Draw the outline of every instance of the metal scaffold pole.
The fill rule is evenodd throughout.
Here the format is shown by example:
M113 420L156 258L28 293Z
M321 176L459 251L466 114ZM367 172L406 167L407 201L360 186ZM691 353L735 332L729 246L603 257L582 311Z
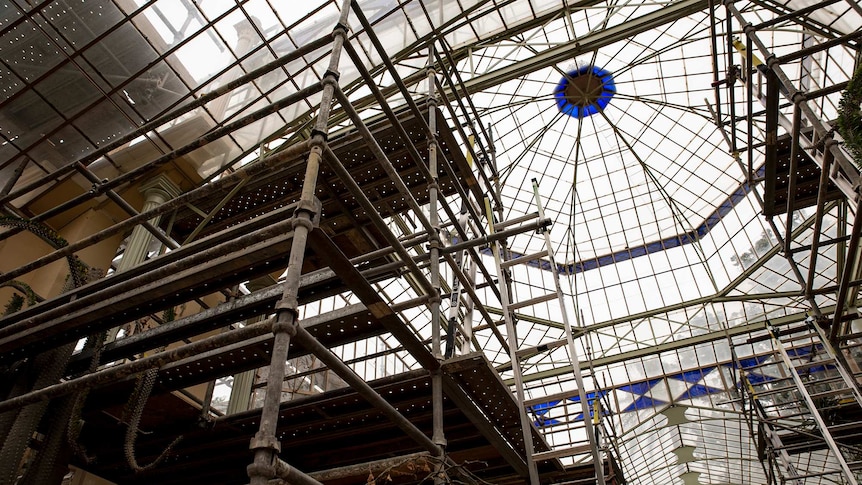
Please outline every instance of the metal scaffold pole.
M858 452L851 441L841 434L841 427L827 418L839 408L844 412L858 409L862 402L859 385L848 360L849 352L839 344L848 338L848 322L845 313L855 300L851 287L857 275L858 242L862 219L859 192L859 172L834 138L831 125L816 108L816 99L830 88L809 91L809 83L787 74L793 69L791 62L826 50L839 43L860 36L858 32L817 44L809 45L795 52L780 56L763 42L759 34L790 18L791 14L754 24L730 0L726 0L728 60L734 47L743 59L742 79L746 89L749 170L751 179L753 154L752 147L753 105L755 100L763 104L766 129L766 167L774 166L778 147L775 140L783 127L790 145L787 173L786 208L784 215L785 236L780 239L781 248L811 308L811 314L803 327L778 327L768 323L767 328L775 354L774 360L760 365L780 370L782 377L766 382L748 382L746 390L750 391L752 419L757 419L763 447L772 451L768 457L770 470L789 482L801 483L810 478L829 476L844 483L857 483L852 457ZM829 211L826 204L830 184L846 198L846 205L855 209L848 249L837 248L837 294L833 315L824 314L814 296L815 282L819 277L824 217ZM799 164L808 158L813 161L820 175L815 180L817 193L813 237L805 242L810 246L807 276L803 274L794 256L794 217L797 213ZM803 439L809 448L816 446L830 459L830 465L820 470L801 464L789 455L787 443ZM731 38L734 19L741 27L745 41ZM770 218L771 229L779 236L780 230ZM783 392L793 396L775 404ZM788 109L781 108L782 97L791 103ZM802 8L791 15L803 15L808 9ZM848 224L839 222L839 234ZM807 448L797 444L795 454Z
M277 465L281 461L277 458L281 448L277 435L277 429L283 382L286 372L286 363L291 339L298 331L298 294L301 272L309 233L313 230L320 215L320 205L315 196L320 162L327 143L328 121L333 98L337 87L339 60L343 45L347 40L348 30L347 23L351 0L344 0L338 22L333 31L333 45L329 66L322 81L324 87L317 120L313 129L300 198L294 216L294 234L282 298L276 305L276 318L272 326L274 338L265 394L258 432L251 440L250 447L254 452L254 458L247 470L251 485L265 485L278 475Z
M596 485L605 485L604 470L604 463L599 448L598 438L590 415L591 411L589 402L586 394L584 380L581 373L580 364L574 342L572 329L564 303L562 290L560 284L558 267L555 260L549 231L546 227L542 232L552 273L564 331L566 335L566 344L568 348L570 363L577 388L581 405L584 425L590 452L592 456L596 475ZM533 178L532 183L535 202L537 207L539 219L545 219L544 207L541 199L537 180ZM598 420L601 411L597 408L594 412Z
M432 338L432 353L436 359L443 360L443 355L441 349L441 333L440 256L441 252L440 229L440 224L438 212L438 199L439 195L437 157L436 122L436 101L434 89L435 72L434 67L433 44L430 45L427 72L428 80L428 144L429 170L432 178L428 181L430 223L433 231L429 236L431 284L434 291L430 296L429 301L431 312ZM442 452L447 445L443 428L443 380L442 371L440 366L432 371L432 387L433 440ZM437 467L434 479L434 484L446 483L442 459ZM455 331L450 327L449 332Z

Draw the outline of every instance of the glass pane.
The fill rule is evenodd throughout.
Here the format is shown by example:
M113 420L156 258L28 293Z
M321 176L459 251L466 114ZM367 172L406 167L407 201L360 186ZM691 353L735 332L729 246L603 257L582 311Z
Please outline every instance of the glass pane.
M45 37L35 24L28 20L19 24L0 38L0 54L8 66L27 82L32 82L52 68L63 62L64 56L51 40Z
M157 54L138 30L131 23L123 23L102 41L86 50L83 55L87 60L113 87L125 82L128 78L148 65L157 58Z
M123 112L119 110L108 100L104 100L74 122L74 125L83 132L86 137L93 143L98 146L104 145L129 132L135 128L135 123L128 120Z
M78 50L123 19L123 14L111 0L89 0L85 2L53 2L42 10L36 16L38 23L58 44L69 47L73 50Z
M89 81L94 76L87 76L76 68L62 69L55 72L34 86L41 96L65 117L69 118L83 108L89 105L101 97L100 90Z
M25 149L55 128L60 125L62 121L57 115L56 111L33 91L26 91L11 101L0 113L0 125L5 136L21 149Z

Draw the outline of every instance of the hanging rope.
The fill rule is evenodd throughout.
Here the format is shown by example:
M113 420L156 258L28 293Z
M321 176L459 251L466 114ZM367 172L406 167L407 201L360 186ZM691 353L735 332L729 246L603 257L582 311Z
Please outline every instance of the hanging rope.
M84 422L82 418L82 414L85 403L91 389L85 389L75 395L71 414L67 423L66 436L66 441L72 452L86 463L91 463L94 458L88 455L85 448L78 441ZM86 372L88 374L92 373L96 371L100 362L102 352L107 335L107 332L98 332L89 336L84 346L84 350L92 349L93 354Z
M127 461L132 470L138 473L151 469L163 461L169 454L183 439L182 435L178 436L154 461L144 466L139 465L135 452L135 444L139 428L140 420L147 401L151 393L158 375L158 368L150 369L139 375L132 393L125 407L124 418L128 424L124 444L124 452ZM165 323L173 321L176 316L176 307L169 307L163 311L162 318ZM156 351L161 351L165 348L162 347Z
M5 413L0 421L0 435L5 437L0 453L0 485L15 484L21 461L33 435L48 408L49 402L46 401ZM50 351L38 355L32 359L32 369L38 369L38 375L33 382L31 387L36 389L57 383L64 375L66 366L75 347L75 342L70 342ZM25 230L40 238L54 249L59 249L68 245L67 241L58 235L54 230L42 223L9 216L0 216L0 227L10 227ZM86 283L89 267L76 256L72 255L66 258L69 265L69 281L75 287L82 286ZM30 463L32 469L43 469L53 468L59 448L49 447L38 452ZM60 411L64 411L64 416L69 416L68 411L64 406L60 406ZM60 402L66 403L67 399Z
M1 284L0 283L0 288L5 287L9 287L14 289L25 296L23 297L15 293L10 301L4 309L3 317L21 310L25 305L29 307L39 302L45 300L36 294L28 284L17 280L12 280Z
M127 462L133 471L140 473L153 468L163 461L169 454L183 439L182 435L178 436L155 460L144 466L139 465L135 452L135 444L139 429L140 420L142 416L144 408L154 386L158 373L158 369L149 369L138 376L137 382L126 406L128 421L124 445L124 451Z

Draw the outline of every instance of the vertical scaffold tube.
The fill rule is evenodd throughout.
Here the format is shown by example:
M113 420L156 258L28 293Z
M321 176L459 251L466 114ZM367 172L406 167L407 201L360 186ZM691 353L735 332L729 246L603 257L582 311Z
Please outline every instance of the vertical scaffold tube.
M254 452L253 462L246 468L251 485L265 485L277 475L276 465L279 461L280 444L277 438L277 428L283 381L286 371L286 361L291 338L297 331L298 290L308 235L314 227L314 221L321 211L314 195L316 188L320 161L326 145L329 115L334 94L337 87L339 58L348 33L347 21L351 0L344 0L339 21L333 31L333 46L329 66L323 77L323 90L318 117L313 130L301 194L294 217L294 233L282 298L276 305L276 317L272 327L274 338L265 396L258 431L251 441L250 447Z
M430 222L433 233L429 236L430 246L430 261L431 283L433 291L429 299L431 314L432 336L432 352L435 358L442 361L441 340L440 252L441 254L440 227L438 212L438 199L439 193L438 182L436 123L435 72L434 68L433 43L429 47L429 53L427 73L428 85L428 130L429 170L431 177L428 184ZM446 445L443 427L443 386L441 368L439 367L432 372L432 396L433 430L432 441L443 451ZM440 460L433 482L438 485L445 483L443 460ZM454 328L450 327L448 332L454 332Z

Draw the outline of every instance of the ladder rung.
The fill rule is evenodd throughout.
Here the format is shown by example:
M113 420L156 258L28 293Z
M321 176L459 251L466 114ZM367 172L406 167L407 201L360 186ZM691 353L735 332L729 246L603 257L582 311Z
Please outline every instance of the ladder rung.
M499 231L511 226L534 219L538 217L538 212L533 212L519 217L498 223L494 225L495 231Z
M568 480L564 482L554 482L560 485L594 485L598 482L595 476L590 476L590 477L571 480ZM607 483L607 478L606 481Z
M826 476L834 474L843 474L843 471L840 469L832 469L819 472L808 473L793 475L788 475L785 481L791 481L801 479L814 478Z
M855 332L857 333L853 333L842 335L837 336L838 341L839 340L845 340L862 338L862 332Z
M591 447L588 443L583 445L576 446L560 449L540 452L533 455L533 459L536 461L550 460L556 458L572 456L580 454L588 453L591 451Z
M518 303L513 303L509 305L509 310L512 311L523 308L531 306L558 298L558 295L555 293L551 293L526 300Z
M567 339L562 339L544 343L539 345L528 347L523 348L518 350L517 353L518 357L521 358L529 357L544 352L555 349L562 346L567 344Z
M760 420L768 423L777 424L783 424L787 426L789 422L802 418L809 419L811 415L810 411L806 407L804 412L797 412L789 414L759 418ZM785 405L788 403L783 403L780 405ZM799 406L795 406L793 407L799 408ZM784 423L777 423L782 422Z
M807 339L812 340L814 344L821 343L820 336L815 332L806 334L793 336L783 336L778 339L783 343L788 343Z
M766 386L775 385L792 380L792 377L788 376L782 377L774 377L770 376L772 380L767 380L760 382L750 384L757 390L759 386ZM765 392L771 389L763 389Z
M490 282L483 282L476 285L474 285L473 289L476 290L482 289L488 287L492 285L492 283ZM494 281L493 284L496 284L496 281Z
M501 265L504 269L515 265L525 263L531 261L537 260L543 257L548 257L548 251L542 251L540 252L534 253L521 256L510 260L503 261Z
M817 398L824 397L833 396L845 393L851 393L852 395L852 390L849 388L842 388L838 389L833 389L826 391L809 394L813 398Z
M839 382L839 381L843 382L843 377L839 376L834 376L820 379L819 377L816 381L809 382L805 384L808 384L812 385L819 384L826 384L834 382Z
M795 364L793 364L793 367L798 370L803 369L822 366L831 365L835 365L835 360L831 358L824 358L826 359L816 361L806 362Z
M785 391L798 390L797 385L791 385L789 386L777 387L769 389L760 389L762 390L755 389L754 393L756 397L760 398L761 397L773 395ZM842 381L844 380L840 375L805 383L807 385L819 385ZM753 385L764 385L790 381L791 377L786 377L784 378L780 378L764 383ZM811 393L812 398L816 393ZM847 388L843 388L843 390L850 390Z
M842 344L838 347L842 350L854 349L858 347L862 346L862 342L858 341L854 341L854 343L848 343Z
M843 431L856 429L860 428L860 422L850 422L848 423L844 423L832 425L828 426L829 431L834 434Z
M775 403L774 405L764 406L765 415L758 418L760 421L780 425L784 427L796 425L795 421L810 419L811 412L802 398L793 397L793 399Z
M813 342L805 342L801 343L784 345L783 347L786 351L790 352L791 351L795 352L799 350L809 350L809 352L817 352L813 354L814 355L818 355L823 353L822 343ZM798 356L791 355L791 359ZM812 355L810 353L807 355Z
M771 447L773 451L786 451L789 453L797 452L800 450L810 449L811 445L808 441L803 443L796 443L789 445L775 446ZM784 437L786 438L790 435L786 435ZM781 438L779 436L779 441Z
M755 398L760 398L782 393L786 391L797 391L798 389L796 385L792 385L790 386L786 386L769 389L757 391L755 391Z

